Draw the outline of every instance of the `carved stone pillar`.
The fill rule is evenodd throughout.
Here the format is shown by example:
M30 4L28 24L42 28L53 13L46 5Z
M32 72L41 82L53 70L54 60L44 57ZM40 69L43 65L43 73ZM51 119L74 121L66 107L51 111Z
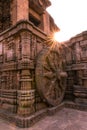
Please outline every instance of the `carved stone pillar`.
M31 67L30 64L31 62L30 57L31 59L30 55L31 57L30 50L31 46L30 45L30 32L29 34L26 30L25 32L22 32L21 35L21 46L22 46L21 50L22 48L21 53L21 60L19 62L19 66L18 64L20 71L20 80L19 78L20 86L20 90L18 90L18 114L21 116L27 116L33 113L34 111L34 105L35 95L35 91L32 85L33 80L30 67Z
M28 13L29 9L29 1L27 0L17 0L17 21L24 20L28 20L28 16L29 12Z
M23 20L28 20L29 14L28 16L29 12L29 0L12 0L11 3L11 15L12 25L15 25L18 21Z
M46 34L49 34L50 32L50 24L49 15L45 10L45 13L43 13L43 28L45 29L43 29Z
M20 90L18 90L18 114L22 116L27 116L33 113L34 111L34 107L35 95L35 91L32 87L32 83L33 79L31 77L30 71L28 70L22 70L20 77L21 77L20 80Z
M25 60L29 61L30 57L30 34L26 31L24 32L22 32L21 35L21 39L22 53L22 61Z

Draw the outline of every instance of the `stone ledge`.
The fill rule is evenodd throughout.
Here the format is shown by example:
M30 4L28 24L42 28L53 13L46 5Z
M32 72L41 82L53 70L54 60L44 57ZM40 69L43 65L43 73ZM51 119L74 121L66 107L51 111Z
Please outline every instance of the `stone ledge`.
M29 21L25 20L20 20L20 21L15 24L17 25L15 25L10 28L6 30L1 33L0 34L0 41L2 41L4 39L14 35L23 30L27 30L27 31L31 32L37 36L41 37L44 41L45 40L47 36L46 33L45 33L40 29L38 28L33 24Z
M13 124L14 124L19 127L24 128L30 127L31 126L37 122L41 119L48 115L49 116L54 115L57 111L61 110L64 106L64 103L63 103L58 106L50 108L47 108L39 111L28 117L20 117L14 114L10 114L10 113L3 111L5 110L0 110L0 117L12 123Z
M65 102L65 107L68 108L76 109L82 111L87 111L87 105L79 104L77 104L73 102L67 102L69 101Z
M55 113L59 111L63 108L64 108L65 104L63 103L62 103L61 104L55 107L48 108L47 113L50 117L51 116L55 114Z

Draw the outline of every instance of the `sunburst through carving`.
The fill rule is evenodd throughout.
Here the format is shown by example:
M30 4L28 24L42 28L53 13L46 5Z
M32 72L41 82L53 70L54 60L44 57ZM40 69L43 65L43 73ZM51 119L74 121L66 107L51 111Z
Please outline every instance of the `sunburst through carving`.
M36 73L36 82L38 91L42 99L50 105L55 106L61 103L62 100L65 92L66 76L67 76L65 71L64 73L63 70L62 58L59 52L57 51L60 50L55 47L50 48L52 49L48 48L43 50L39 55L37 60Z

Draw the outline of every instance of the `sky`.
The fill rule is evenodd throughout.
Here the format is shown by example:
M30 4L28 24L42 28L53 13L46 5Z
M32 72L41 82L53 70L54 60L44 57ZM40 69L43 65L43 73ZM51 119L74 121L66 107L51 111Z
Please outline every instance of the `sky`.
M51 15L54 19L55 22L60 29L60 31L57 36L59 41L65 41L78 34L82 32L87 30L87 0L50 0L52 4L51 6L47 8L47 10Z

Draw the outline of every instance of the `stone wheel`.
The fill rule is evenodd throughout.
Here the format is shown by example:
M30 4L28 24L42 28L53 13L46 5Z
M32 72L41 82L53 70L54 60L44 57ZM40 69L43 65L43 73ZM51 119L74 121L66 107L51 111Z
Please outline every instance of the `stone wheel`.
M52 106L55 106L60 104L64 96L65 91L66 73L62 71L62 63L61 58L59 54L57 49L54 48L54 49L47 48L43 50L39 55L37 59L36 70L36 85L38 92L40 96L43 100L45 102Z

